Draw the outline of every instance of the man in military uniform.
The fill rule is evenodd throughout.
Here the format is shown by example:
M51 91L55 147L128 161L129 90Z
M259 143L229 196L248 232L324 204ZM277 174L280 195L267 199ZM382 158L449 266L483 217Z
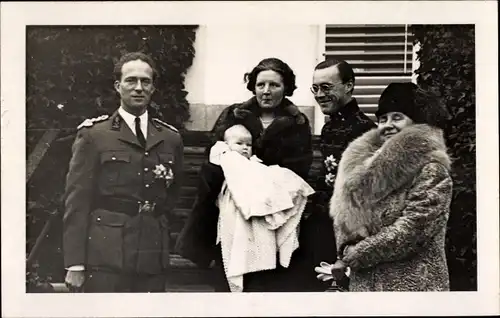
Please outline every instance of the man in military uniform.
M349 143L377 125L365 114L361 111L353 94L355 83L355 76L352 68L347 62L329 59L320 63L315 67L313 75L313 82L311 90L323 114L330 117L322 129L320 139L320 149L323 161L322 170L314 185L316 192L311 199L313 203L309 208L312 212L309 218L303 223L303 227L314 229L310 231L304 230L303 233L314 233L304 239L303 245L310 245L311 247L307 249L311 254L317 267L322 260L333 265L336 259L336 248L333 227L333 222L329 216L328 208L333 192L333 185L337 168L334 164L327 168L325 164L328 161L335 161L337 165ZM339 283L342 287L347 288L347 279Z
M168 214L173 209L179 192L183 160L183 141L175 128L151 116L147 111L150 99L154 92L155 68L153 60L145 54L136 52L124 55L115 66L115 88L120 96L120 107L114 114L84 121L79 127L72 149L73 154L69 166L66 183L63 245L65 266L68 271L65 281L70 290L88 292L161 292L165 290L166 271L169 266L169 245Z

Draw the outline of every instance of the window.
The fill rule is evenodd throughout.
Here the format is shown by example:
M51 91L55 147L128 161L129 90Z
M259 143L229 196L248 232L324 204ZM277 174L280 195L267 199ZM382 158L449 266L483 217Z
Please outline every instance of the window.
M413 39L409 31L409 25L326 25L325 58L345 60L354 68L356 79L354 94L362 110L373 118L377 107L379 96L390 82L411 82L413 71Z

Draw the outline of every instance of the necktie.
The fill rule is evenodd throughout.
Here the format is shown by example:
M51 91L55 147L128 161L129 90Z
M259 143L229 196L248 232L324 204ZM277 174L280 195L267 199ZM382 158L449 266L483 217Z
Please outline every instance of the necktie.
M136 117L135 120L135 128L137 137L140 144L141 144L144 148L146 144L146 140L142 131L140 125L141 122L139 117Z

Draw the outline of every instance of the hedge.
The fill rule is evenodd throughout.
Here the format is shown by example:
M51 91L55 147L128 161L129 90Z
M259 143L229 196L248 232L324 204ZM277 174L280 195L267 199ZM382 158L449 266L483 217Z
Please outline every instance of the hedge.
M159 76L152 104L159 111L158 116L180 129L189 117L189 105L186 99L187 93L184 86L184 78L187 71L192 64L194 53L193 43L197 26L80 26L76 27L30 26L27 30L27 129L54 128L66 128L75 127L87 117L112 112L119 106L119 98L113 86L113 69L115 63L124 52L141 51L152 55L157 65Z
M411 27L415 37L415 42L420 44L420 50L416 53L421 66L415 71L418 76L418 84L424 88L432 89L439 92L452 116L446 135L449 151L453 161L452 170L452 176L454 184L450 218L448 223L447 240L447 259L450 273L451 289L455 291L472 291L477 290L476 219L476 157L475 89L475 32L474 25L435 25L429 26L415 25Z

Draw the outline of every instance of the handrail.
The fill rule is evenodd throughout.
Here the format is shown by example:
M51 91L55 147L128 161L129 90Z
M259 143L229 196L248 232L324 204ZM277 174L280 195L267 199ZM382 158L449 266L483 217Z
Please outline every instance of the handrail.
M52 129L46 131L42 136L38 142L34 149L29 156L27 163L26 178L26 182L28 182L44 156L48 149L59 133L60 129Z

